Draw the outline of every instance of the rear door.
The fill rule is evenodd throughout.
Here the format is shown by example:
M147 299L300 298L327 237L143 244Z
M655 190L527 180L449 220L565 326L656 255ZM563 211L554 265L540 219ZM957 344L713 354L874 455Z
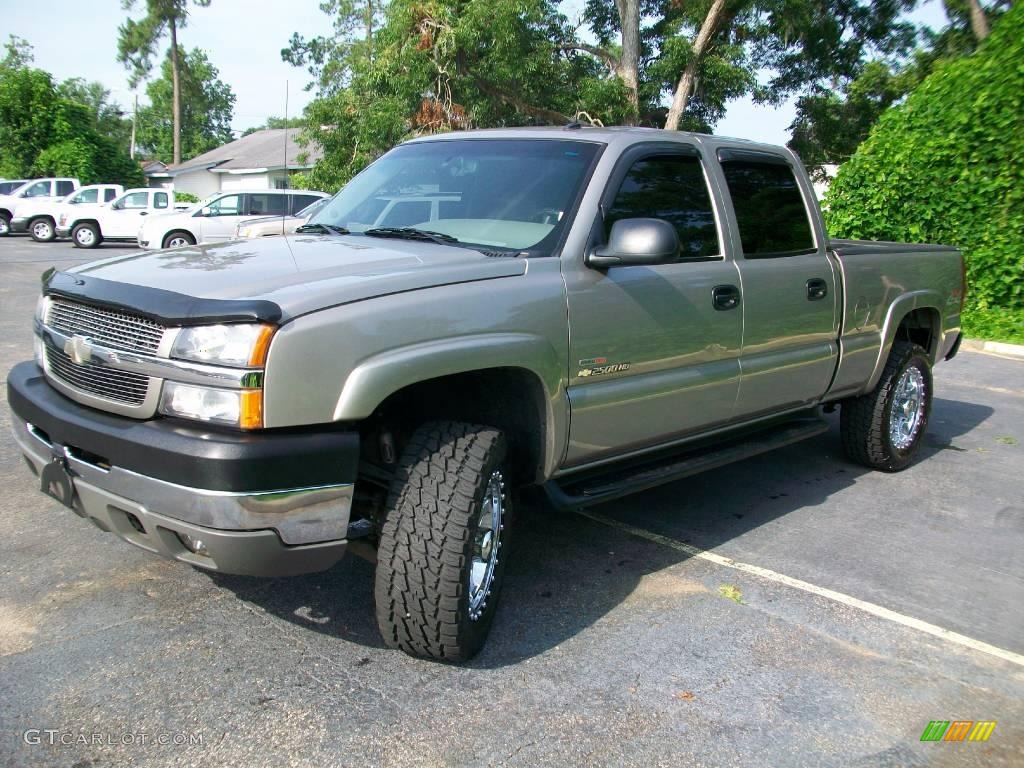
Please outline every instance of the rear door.
M612 225L617 219L655 217L674 224L682 245L677 262L653 266L622 266L600 271L575 263L565 269L570 323L569 397L571 408L570 442L565 464L574 465L672 440L729 421L738 389L742 315L738 306L715 309L715 288L726 286L738 289L739 278L735 264L727 258L703 161L695 147L675 142L640 146L624 154L610 180L602 202L603 219L597 223L590 248L605 241Z
M740 253L735 254L742 284L744 321L742 352L740 357L741 379L736 417L751 417L808 404L820 398L828 388L837 361L838 303L837 279L826 253L823 233L816 232L810 206L816 204L786 155L767 152L719 148L720 171L731 203L727 208Z

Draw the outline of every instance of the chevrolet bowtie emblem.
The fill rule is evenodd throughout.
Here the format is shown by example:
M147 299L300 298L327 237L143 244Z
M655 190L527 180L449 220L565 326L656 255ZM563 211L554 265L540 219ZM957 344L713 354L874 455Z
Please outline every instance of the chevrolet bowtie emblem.
M92 351L91 340L87 337L79 335L75 335L65 341L64 347L64 351L76 365L85 365L89 363L91 359Z

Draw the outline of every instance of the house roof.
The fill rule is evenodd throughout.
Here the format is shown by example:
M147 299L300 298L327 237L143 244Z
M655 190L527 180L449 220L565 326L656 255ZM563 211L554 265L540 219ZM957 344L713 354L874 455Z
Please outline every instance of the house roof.
M163 169L147 170L147 175L175 176L190 171L203 169L224 173L236 173L252 170L304 169L311 167L322 155L322 150L316 145L310 145L304 148L299 146L296 139L301 129L263 129L216 148L177 165L170 165ZM305 162L299 163L299 154L305 154Z

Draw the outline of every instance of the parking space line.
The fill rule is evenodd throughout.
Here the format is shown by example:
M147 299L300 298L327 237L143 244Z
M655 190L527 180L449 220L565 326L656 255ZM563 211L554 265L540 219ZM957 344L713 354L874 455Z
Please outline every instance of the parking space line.
M581 508L576 513L601 524L621 530L630 534L676 550L694 557L816 595L941 639L1009 662L1024 668L1024 655L1019 654L960 634L866 601L758 566L742 562L695 547L676 540Z

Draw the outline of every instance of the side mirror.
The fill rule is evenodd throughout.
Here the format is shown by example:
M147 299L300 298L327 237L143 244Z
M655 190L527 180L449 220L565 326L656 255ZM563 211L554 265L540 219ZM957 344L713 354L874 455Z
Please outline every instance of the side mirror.
M649 218L618 219L612 226L607 244L596 249L585 258L587 265L598 270L618 266L655 265L675 262L678 257L680 247L677 232L671 224L661 219Z
M211 209L209 206L205 206L199 210L199 215L206 217L211 215Z

